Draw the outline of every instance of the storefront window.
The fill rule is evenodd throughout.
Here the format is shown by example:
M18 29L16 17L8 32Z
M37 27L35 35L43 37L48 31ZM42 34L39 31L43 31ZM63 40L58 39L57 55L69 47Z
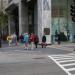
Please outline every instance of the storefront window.
M56 1L52 0L52 33L53 39L55 39L55 33L57 30L57 33L63 33L66 39L67 39L68 27L68 1L70 0L63 0L65 1L61 0L54 0ZM62 42L64 40L63 38ZM52 40L54 41L56 40Z

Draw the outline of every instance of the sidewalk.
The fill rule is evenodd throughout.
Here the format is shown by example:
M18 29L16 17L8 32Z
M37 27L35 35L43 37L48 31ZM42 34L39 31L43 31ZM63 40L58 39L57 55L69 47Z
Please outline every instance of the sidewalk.
M59 45L57 44L48 46L48 47L53 48L64 50L73 51L75 50L75 43L63 43Z
M74 51L75 49L75 43L71 43L67 42L66 43L62 43L59 45L57 44L49 45L46 47L59 49L63 50ZM17 44L19 45L15 45L15 43L13 43L11 47L12 49L12 47L17 48L23 48L24 45L20 43ZM8 43L7 42L3 42L2 44L2 48L9 48ZM40 48L40 45L39 46Z

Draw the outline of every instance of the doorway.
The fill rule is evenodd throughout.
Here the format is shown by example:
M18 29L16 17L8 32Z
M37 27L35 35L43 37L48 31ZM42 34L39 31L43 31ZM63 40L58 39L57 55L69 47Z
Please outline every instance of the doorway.
M15 10L14 8L12 12L13 18L14 28L13 26L16 36L17 34L17 40L19 40L19 18L18 11L18 7L15 7ZM13 31L12 33L14 33Z
M36 0L32 0L28 2L28 29L29 33L35 32L34 29L35 28L34 21L34 9L36 2Z

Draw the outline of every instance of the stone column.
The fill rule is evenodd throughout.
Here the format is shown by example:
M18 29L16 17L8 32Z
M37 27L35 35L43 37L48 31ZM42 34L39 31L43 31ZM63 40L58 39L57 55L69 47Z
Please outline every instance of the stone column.
M28 26L29 28L28 23L28 7L27 3L22 2L21 7L21 14L22 24L21 22L22 26L21 24L22 28L22 31L23 33L28 32Z
M39 43L41 43L42 33L42 0L37 0L37 5L38 17L38 33L39 39Z
M27 4L23 2L20 1L22 0L20 0L19 5L19 34L20 36L22 32L23 33L28 32L28 15Z
M40 37L39 36L41 42L41 37L43 36L44 32L44 28L49 28L50 30L50 34L45 36L47 37L47 43L50 44L51 44L51 0L38 0L37 4L38 2L38 34Z
M21 35L22 31L22 24L21 13L21 0L19 0L19 5L18 9L19 17L19 35Z

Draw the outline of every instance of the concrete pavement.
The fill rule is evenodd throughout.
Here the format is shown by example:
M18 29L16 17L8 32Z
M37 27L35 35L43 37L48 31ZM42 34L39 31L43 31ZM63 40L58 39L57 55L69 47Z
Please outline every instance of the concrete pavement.
M35 50L23 50L22 48L23 46L6 47L5 47L1 49L0 50L0 75L69 75L64 72L66 71L63 71L57 64L56 65L54 61L49 58L48 57L49 53L51 55L55 53L56 54L60 54L60 53L64 54L65 52L65 54L69 52L67 51L68 49L65 50L64 48L64 51L62 47L65 47L61 45L59 46L60 48L59 50L57 46L59 45L52 45L48 48L43 48L45 49L39 48Z
M33 53L35 52L29 52L27 51L23 53L21 52L0 52L0 75L67 75L62 69L55 64L52 60L48 58L48 55L42 54L38 52Z
M64 50L73 51L75 50L75 43L65 42L63 44L63 42L59 45L57 44L49 45L46 47L52 48ZM7 42L2 41L2 48L6 48L9 47ZM12 47L20 47L21 48L22 47L23 49L23 44L19 43L18 42L18 46L15 46L15 43L12 43ZM40 45L39 46L40 48Z
M47 46L50 48L54 48L64 50L70 51L74 51L75 49L75 43L66 43L68 44L63 43L65 44L60 44L59 46L58 44Z

